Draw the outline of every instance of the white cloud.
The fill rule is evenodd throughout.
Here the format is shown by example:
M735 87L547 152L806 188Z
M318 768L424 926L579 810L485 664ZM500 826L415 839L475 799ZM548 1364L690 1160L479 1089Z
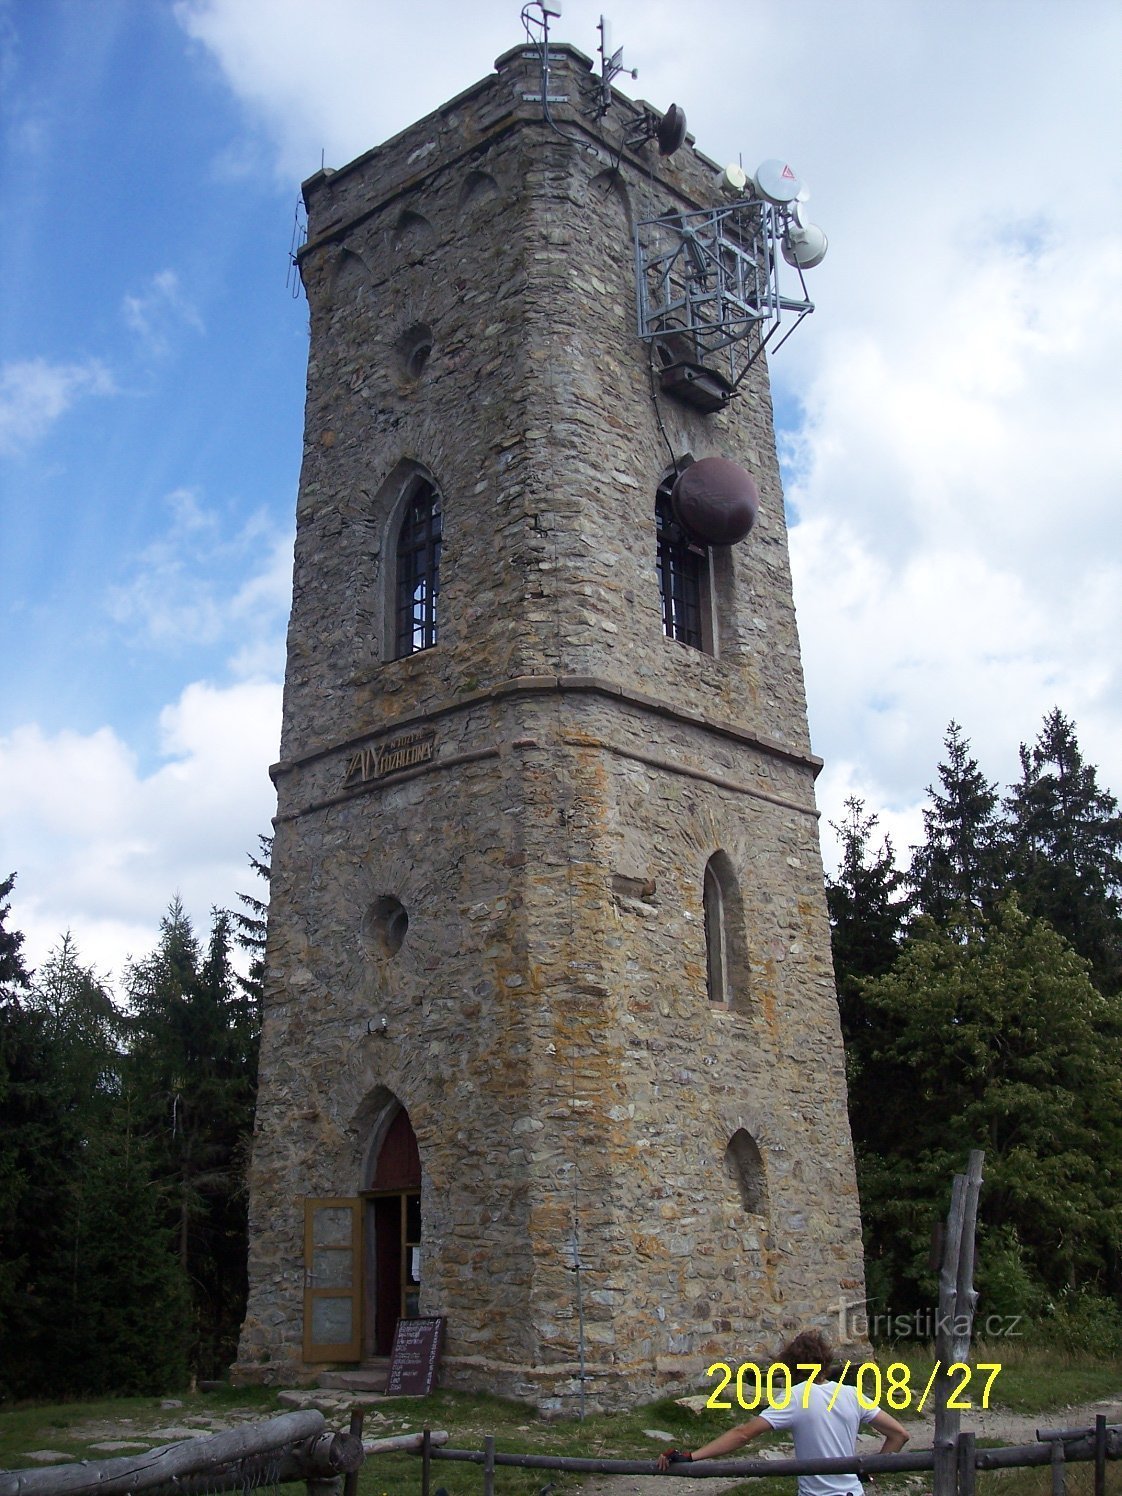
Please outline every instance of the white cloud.
M492 59L523 38L516 7L492 3L468 7L439 0L421 10L377 0L317 0L313 21L305 0L177 0L174 13L185 31L211 53L246 109L251 131L260 132L271 149L279 173L286 181L301 180L319 167L322 150L327 166L340 165L454 94L491 68ZM240 142L223 153L221 168L241 167L255 155L252 144ZM465 51L476 59L465 64Z
M165 498L171 519L165 532L138 555L127 582L110 590L107 607L113 620L130 628L136 641L176 651L226 643L236 650L232 663L236 675L277 675L282 666L283 635L291 596L292 534L289 524L280 527L259 511L232 533L225 533L223 516L203 505L194 489L180 488Z
M107 396L118 392L113 377L103 363L95 359L69 363L53 363L41 357L7 362L0 370L0 454L13 455L34 444L76 401L86 396Z
M84 735L66 731L51 735L28 723L0 740L0 775L8 791L0 805L0 834L18 876L12 903L12 926L25 932L28 964L39 965L64 930L74 930L84 962L120 975L126 955L142 956L154 945L161 916L177 891L201 936L207 932L210 906L235 907L238 891L259 892L245 858L257 849L257 835L268 831L276 800L264 769L276 755L279 738L280 684L246 683L223 687L196 681L160 713L162 763L152 774L140 774L133 750L109 727Z
M923 787L934 778L948 719L960 720L987 775L1004 783L1016 773L1016 746L1056 703L1076 719L1084 752L1122 792L1122 692L1116 643L1122 632L1122 575L1116 541L1122 395L1117 350L1122 338L1122 159L1115 147L1121 10L1089 0L1059 8L1044 0L934 6L922 0L856 0L846 5L700 0L689 16L669 0L615 0L612 35L641 75L631 94L684 105L700 148L718 160L786 155L811 181L813 214L830 233L831 252L810 283L819 310L771 362L778 394L803 415L787 436L795 577L815 744L828 760L818 791L827 818L839 819L846 793L862 792L902 850L919 834ZM501 0L471 6L437 0L420 10L360 0L323 0L310 27L303 0L177 0L179 23L215 60L247 113L248 137L228 147L243 164L268 151L289 178L351 159L469 85L521 37L515 13ZM553 35L594 52L599 4L569 0Z
M203 322L197 311L184 294L177 273L169 269L154 274L143 291L125 294L121 306L127 327L138 337L151 357L164 357L169 352L176 332L185 327L198 332L204 332Z

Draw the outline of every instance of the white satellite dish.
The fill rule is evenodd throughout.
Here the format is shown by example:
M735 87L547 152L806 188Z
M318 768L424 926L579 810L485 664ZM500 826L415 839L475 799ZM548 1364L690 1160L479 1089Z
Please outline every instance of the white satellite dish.
M741 166L736 163L730 163L724 170L721 181L724 187L738 193L742 191L746 185L748 178Z
M803 183L788 163L777 160L767 160L758 167L754 175L754 183L759 195L775 205L786 205L796 200L803 189Z
M805 221L804 215L800 213L793 216L782 238L782 254L787 263L802 270L812 269L819 265L825 257L829 242L824 231L816 225Z

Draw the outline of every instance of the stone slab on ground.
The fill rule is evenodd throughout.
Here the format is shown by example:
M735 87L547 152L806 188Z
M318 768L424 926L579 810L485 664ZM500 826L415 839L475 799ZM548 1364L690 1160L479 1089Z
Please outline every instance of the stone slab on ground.
M360 1408L367 1414L380 1403L386 1401L384 1394L366 1391L350 1391L316 1388L300 1388L280 1391L277 1395L277 1401L282 1407L298 1410L316 1410L322 1412L328 1421L341 1420L344 1425L353 1409ZM382 1417L375 1413L376 1418Z

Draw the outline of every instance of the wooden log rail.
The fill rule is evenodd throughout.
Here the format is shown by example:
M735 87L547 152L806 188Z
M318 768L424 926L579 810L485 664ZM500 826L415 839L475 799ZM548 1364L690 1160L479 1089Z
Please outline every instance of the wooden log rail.
M102 1461L87 1461L43 1469L0 1472L0 1496L112 1496L116 1493L156 1492L163 1487L186 1496L192 1493L248 1488L255 1484L331 1480L357 1469L363 1459L363 1441L348 1434L326 1432L323 1414L310 1409L207 1437L192 1438L138 1454Z
M930 1449L884 1455L876 1454L844 1458L716 1460L675 1462L665 1474L688 1478L712 1478L776 1477L832 1473L866 1475L892 1471L926 1471L934 1469L938 1453ZM483 1465L486 1472L500 1466L588 1473L643 1475L658 1473L657 1460L600 1459L543 1455L506 1454L495 1451L490 1438L484 1450L431 1449L431 1459L464 1461ZM1122 1459L1122 1425L1110 1425L1105 1428L1105 1438L1094 1429L1063 1431L1062 1444L1065 1462L1094 1461L1099 1447L1107 1460ZM1051 1464L1056 1440L1026 1445L973 1449L973 1469L997 1469ZM960 1439L972 1445L973 1437L966 1433Z

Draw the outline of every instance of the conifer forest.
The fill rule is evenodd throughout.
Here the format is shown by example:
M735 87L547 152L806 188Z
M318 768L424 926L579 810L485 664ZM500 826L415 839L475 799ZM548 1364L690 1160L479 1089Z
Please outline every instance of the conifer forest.
M945 1213L951 1178L974 1147L986 1150L978 1236L979 1314L1090 1354L1122 1351L1122 815L1080 750L1075 725L1056 709L1019 753L1020 777L1002 793L975 762L966 733L952 721L927 795L921 844L899 853L879 830L877 809L852 798L839 825L842 859L826 887L863 1223L870 1324L933 1304L932 1230ZM205 938L173 900L150 955L128 965L111 991L64 933L39 970L29 970L8 908L15 872L0 884L0 1398L173 1391L194 1378L222 1378L234 1357L246 1292L247 1172L253 1125L267 899L243 893L239 911L214 910ZM266 892L270 844L265 837L249 864Z

